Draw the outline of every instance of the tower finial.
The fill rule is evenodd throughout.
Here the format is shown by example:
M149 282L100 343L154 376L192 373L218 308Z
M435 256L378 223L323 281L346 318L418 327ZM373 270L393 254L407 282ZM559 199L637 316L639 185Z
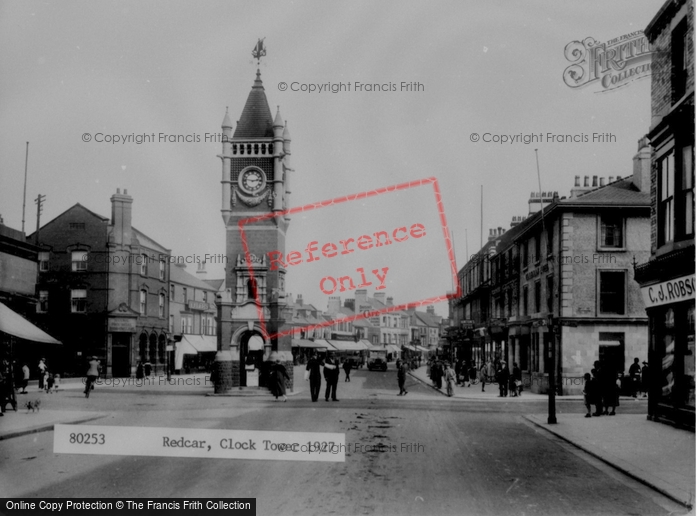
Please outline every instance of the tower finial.
M258 67L260 64L260 59L265 56L266 56L266 49L263 42L265 38L261 38L263 39L258 39L258 41L253 51L252 52L253 58L258 60Z

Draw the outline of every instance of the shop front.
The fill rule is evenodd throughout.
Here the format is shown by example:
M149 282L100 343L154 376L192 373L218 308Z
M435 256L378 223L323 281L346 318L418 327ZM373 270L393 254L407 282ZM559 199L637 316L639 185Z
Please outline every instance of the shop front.
M642 286L642 293L647 309L649 320L649 400L648 419L691 428L695 427L695 300L695 275L693 274Z

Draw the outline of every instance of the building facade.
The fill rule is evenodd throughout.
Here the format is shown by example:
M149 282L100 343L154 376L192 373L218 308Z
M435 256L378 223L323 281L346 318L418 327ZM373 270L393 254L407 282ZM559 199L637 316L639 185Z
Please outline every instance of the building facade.
M648 135L652 148L651 203L651 260L643 261L635 268L635 278L641 287L649 319L648 348L650 375L648 416L650 420L667 422L681 426L695 427L695 197L695 157L694 96L695 74L694 42L695 2L691 0L667 0L644 31L652 48L651 125Z
M109 377L128 377L135 374L138 361L149 361L157 373L165 370L168 333L170 251L132 226L131 219L132 197L118 190L112 197L112 218L108 219L77 204L40 228L39 276L37 287L39 301L36 306L36 322L64 343L60 363L53 366L64 375L84 375L87 358L95 354L102 362L103 372Z

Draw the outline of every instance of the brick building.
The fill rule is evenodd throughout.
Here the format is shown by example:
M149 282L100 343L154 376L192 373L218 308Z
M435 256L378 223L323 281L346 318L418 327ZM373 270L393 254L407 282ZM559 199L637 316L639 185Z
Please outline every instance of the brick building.
M669 422L678 425L695 427L695 201L695 132L694 119L695 51L694 42L695 2L691 0L667 0L645 30L652 48L651 125L648 135L653 151L652 155L653 171L651 177L651 260L636 267L635 278L641 287L649 319L648 347L650 384L648 419Z
M41 249L39 264L37 322L64 343L60 363L53 366L64 375L84 375L88 356L95 355L101 360L103 371L108 377L128 377L134 375L138 361L151 361L156 372L165 370L169 304L168 292L170 251L132 226L131 215L132 196L118 191L111 198L113 216L109 219L76 204L43 226L40 231L39 245Z

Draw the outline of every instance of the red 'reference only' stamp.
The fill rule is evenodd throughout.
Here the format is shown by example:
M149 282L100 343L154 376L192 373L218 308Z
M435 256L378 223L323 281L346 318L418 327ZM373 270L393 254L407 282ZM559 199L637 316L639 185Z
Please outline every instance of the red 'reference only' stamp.
M278 217L291 218L295 216L304 219L322 209L324 228L315 238L303 238L306 243L287 251L271 250L266 253L271 272L282 268L291 273L298 270L315 268L309 286L326 296L372 288L376 293L400 286L406 287L419 298L414 301L370 310L356 306L354 315L342 317L301 328L297 327L271 334L267 331L263 309L257 291L256 297L260 326L266 338L272 339L301 331L307 331L336 324L377 317L383 314L437 303L461 296L453 245L447 223L437 178L431 177L260 215L240 220L238 226L249 272L253 277L253 268L245 229L246 225ZM453 289L443 288L442 293L425 291L431 289L431 278L436 278L435 285L441 285L437 278L451 282ZM352 200L356 203L352 212L347 211ZM444 244L444 257L436 254ZM429 197L433 198L435 208L430 208ZM397 205L389 209L392 200Z

